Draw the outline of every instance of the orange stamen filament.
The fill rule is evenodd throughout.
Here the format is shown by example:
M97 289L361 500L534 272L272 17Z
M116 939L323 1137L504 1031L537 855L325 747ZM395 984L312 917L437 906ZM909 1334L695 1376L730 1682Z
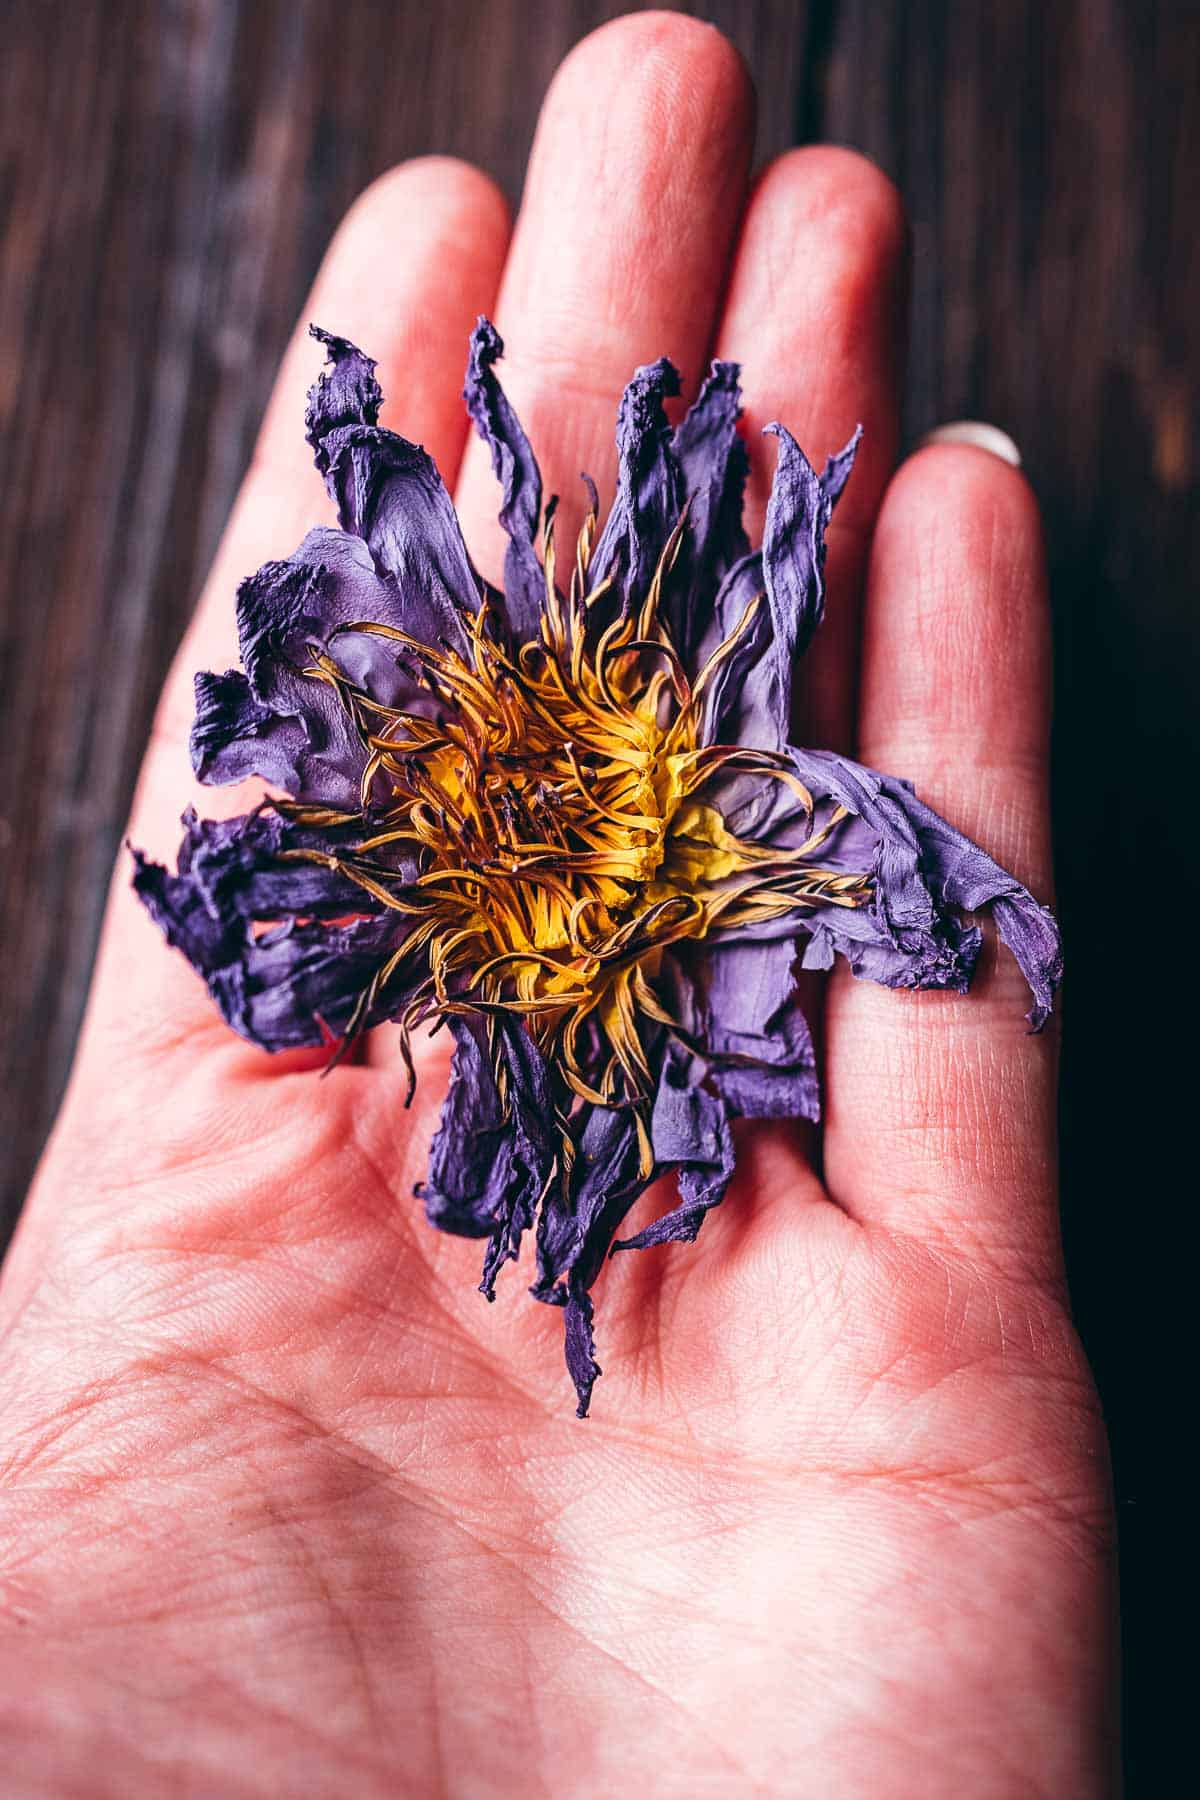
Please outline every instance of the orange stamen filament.
M870 876L819 866L813 859L847 815L839 807L818 823L813 799L780 754L700 743L701 706L716 672L743 640L761 603L755 600L691 683L660 616L662 590L679 551L685 520L673 531L637 615L619 614L598 635L590 623L608 582L587 588L597 518L590 513L577 542L566 602L557 592L552 522L545 528L546 605L540 637L512 657L498 641L485 604L464 620L466 650L432 649L395 628L365 622L340 628L396 640L438 718L381 705L353 684L330 652L315 649L308 674L331 685L362 733L367 754L361 794L374 805L370 832L338 852L295 850L283 854L335 868L388 908L422 919L361 995L354 1029L401 969L420 953L429 967L401 1018L404 1056L411 1031L431 1011L518 1015L579 1099L634 1106L644 1153L649 1153L643 1109L655 1086L642 1038L642 1021L676 1025L653 986L667 945L771 921L810 905L860 907L871 895ZM792 849L738 839L703 793L716 776L742 770L780 781L792 791L810 821L807 840ZM356 815L282 803L289 816L306 825L348 825ZM417 866L401 879L376 853L406 846ZM497 1060L502 1095L508 1079Z

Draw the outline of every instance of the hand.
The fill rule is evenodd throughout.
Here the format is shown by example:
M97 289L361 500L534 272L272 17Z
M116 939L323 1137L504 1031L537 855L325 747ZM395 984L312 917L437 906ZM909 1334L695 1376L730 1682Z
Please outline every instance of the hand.
M617 1259L598 1286L602 1385L582 1425L561 1364L559 1315L528 1303L513 1271L494 1309L474 1294L480 1246L431 1233L414 1199L446 1074L432 1047L410 1112L390 1032L322 1082L307 1051L269 1059L232 1036L133 898L122 855L73 1082L0 1288L6 1399L0 1490L0 1713L8 1794L609 1795L636 1781L654 1795L1089 1797L1109 1790L1110 1556L1104 1444L1096 1398L1067 1314L1054 1193L1054 1042L1025 1035L1020 973L989 954L972 996L894 994L838 975L824 999L826 1122L819 1145L789 1128L745 1130L736 1185L695 1243ZM497 492L458 401L467 335L478 311L493 312L509 346L504 378L566 513L584 467L611 493L615 402L632 366L667 351L695 383L713 349L743 362L758 530L770 467L756 432L778 416L818 458L865 421L861 461L831 531L829 621L807 665L807 738L903 774L1043 897L1048 892L1046 601L1036 505L1018 473L977 449L928 448L893 475L904 232L895 193L870 165L843 150L803 149L770 166L746 198L752 101L737 57L717 33L679 16L646 14L606 27L571 54L547 97L516 231L484 176L442 159L407 164L371 188L338 231L305 314L379 353L389 422L427 445L456 491L469 541L486 572L498 572ZM184 799L192 670L234 662L232 590L265 557L287 554L326 507L300 425L320 353L299 334L285 360L255 460L164 698L129 827L133 840L170 859ZM244 811L247 792L204 792L200 811Z

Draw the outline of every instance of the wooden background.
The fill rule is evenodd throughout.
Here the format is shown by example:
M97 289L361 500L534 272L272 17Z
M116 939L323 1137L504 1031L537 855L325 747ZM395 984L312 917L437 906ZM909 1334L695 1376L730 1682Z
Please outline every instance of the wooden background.
M1056 785L1061 906L1070 962L1064 1105L1066 1224L1073 1292L1114 1430L1126 1574L1132 1769L1148 1769L1152 1734L1137 1725L1152 1680L1143 1648L1150 1586L1142 1571L1151 1488L1168 1440L1158 1319L1172 1304L1158 1269L1194 1177L1187 1058L1164 1053L1189 1015L1177 961L1197 894L1196 741L1200 328L1200 4L1122 0L709 0L700 10L734 38L758 78L763 156L818 136L863 148L900 184L914 225L913 336L905 416L910 436L946 418L981 417L1012 432L1045 505L1053 565L1058 647ZM436 149L479 161L517 198L540 93L569 44L620 7L580 0L41 0L0 3L0 431L0 931L0 1154L5 1216L14 1216L68 1071L105 890L154 696L244 467L272 368L332 227L357 190L395 160Z

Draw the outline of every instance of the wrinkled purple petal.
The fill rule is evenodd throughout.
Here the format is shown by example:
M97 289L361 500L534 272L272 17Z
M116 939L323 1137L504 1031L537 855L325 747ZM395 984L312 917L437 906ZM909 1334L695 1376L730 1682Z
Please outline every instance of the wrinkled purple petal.
M704 971L705 1053L710 1058L710 1081L733 1115L748 1117L799 1117L815 1121L820 1115L819 1085L812 1036L795 996L796 945L792 937L763 942L739 941L714 946Z
M191 807L182 816L185 833L178 853L177 870L216 924L235 916L240 920L275 921L288 915L334 918L378 910L378 903L349 878L322 862L280 860L291 851L315 849L326 853L352 838L352 833L333 834L297 826L267 804L250 813L228 820L200 819Z
M308 334L327 349L328 365L309 390L305 421L305 435L313 451L318 471L324 476L329 472L324 440L331 433L344 427L357 424L376 425L384 396L375 375L377 363L346 339L311 323Z
M196 678L197 711L190 744L193 766L201 779L221 785L256 773L293 795L340 808L358 806L366 751L361 736L337 694L324 682L302 672L312 661L308 643L319 637L326 580L324 569L297 560L267 563L239 586L238 621L245 680L234 671Z
M517 1259L524 1232L533 1227L537 1205L555 1173L559 1145L555 1128L552 1077L540 1051L520 1022L501 1017L496 1027L508 1079L509 1185L498 1212L494 1231L485 1260L480 1290L491 1301L497 1276L504 1262Z
M568 1285L564 1316L565 1334L565 1361L577 1393L577 1418L587 1417L594 1383L602 1372L596 1360L593 1330L593 1303L589 1293L576 1281L572 1280Z
M617 1228L649 1182L639 1169L640 1144L630 1111L592 1106L580 1136L567 1197L551 1192L543 1205L537 1233L538 1279L531 1291L536 1299L564 1307L565 1359L577 1396L577 1417L586 1417L594 1383L601 1372L595 1357L591 1287L607 1254Z
M375 910L366 894L338 873L313 863L280 864L278 852L304 841L273 814L261 812L230 821L199 821L191 810L184 816L185 835L175 876L135 851L135 889L171 944L181 950L206 983L223 1017L238 1033L266 1050L318 1045L346 1032L380 964L400 946L412 922L390 911ZM379 1023L395 1004L395 989L357 1023ZM254 926L265 921L278 921L262 934ZM321 918L349 920L338 924L318 924Z
M704 1062L676 1043L667 1046L652 1115L651 1134L657 1168L677 1168L680 1203L630 1238L614 1241L612 1251L648 1248L674 1241L694 1241L707 1212L722 1201L733 1173L735 1156L727 1109L722 1099L702 1085L706 1072Z
M455 1042L449 1086L438 1129L431 1146L426 1180L417 1186L430 1224L443 1231L467 1237L491 1237L511 1184L514 1138L505 1121L490 1061L481 1043L482 1027L478 1020L452 1016L448 1023Z
M517 644L538 638L545 601L545 575L537 552L542 490L539 468L520 422L492 368L503 353L503 343L493 325L481 316L471 338L464 398L480 437L487 444L502 493L499 519L509 539L505 559L503 607L509 630Z
M763 676L773 686L769 704L776 721L776 738L758 747L781 749L788 735L792 681L795 662L804 653L824 614L825 534L835 501L846 483L857 447L859 433L828 463L825 475L819 478L793 438L781 424L774 423L765 428L779 439L780 448L767 512L762 552L764 581L772 627L772 639Z
M405 629L424 644L465 649L462 612L473 611L479 602L480 585L469 561L453 509L435 465L423 449L379 427L349 427L323 440L330 464L328 484L336 502L342 528L362 538L379 573L394 580L405 602Z
M779 424L765 428L779 438L780 448L769 502L762 550L745 555L730 568L715 596L712 619L695 660L699 665L736 631L748 607L758 602L742 638L711 679L702 711L704 742L741 742L761 749L782 750L789 739L793 672L823 617L825 534L832 511L850 475L861 434L861 427L818 476L790 434Z
M687 523L674 570L664 593L663 618L688 672L695 675L703 659L698 650L712 630L713 596L731 567L748 553L749 545L742 522L742 502L749 465L746 449L736 430L742 404L737 363L714 361L696 400L673 435L672 445L687 509Z
M309 432L318 468L336 505L342 530L364 541L378 574L396 583L406 631L426 644L466 648L460 615L478 605L479 583L468 556L453 505L434 463L423 448L375 424L378 388L369 405L359 403L374 384L373 373L364 378L363 365L373 371L373 364L345 340L316 332L328 349L334 369L310 393Z
M675 1041L666 1045L651 1118L651 1140L657 1166L718 1164L724 1159L721 1144L723 1110L719 1102L700 1085L705 1072L703 1063Z
M537 1280L530 1291L536 1299L564 1307L566 1365L577 1390L579 1417L586 1416L593 1384L601 1371L594 1358L593 1307L589 1292L622 1219L649 1182L639 1169L639 1141L630 1111L591 1105L578 1136L576 1154L566 1195L553 1186L545 1196L537 1226Z
M322 527L312 529L288 562L314 569L318 575L312 612L296 622L286 650L294 660L305 652L310 641L325 649L348 678L378 702L388 706L410 705L421 695L401 647L393 640L353 628L363 624L384 625L418 636L403 593L395 583L378 575L366 545L359 538L337 529ZM243 664L249 669L246 647L242 647Z
M697 397L673 435L672 444L681 473L687 507L689 532L698 559L716 586L728 568L750 550L742 519L742 505L749 464L746 448L736 429L741 415L740 364L728 361L714 361Z
M580 1136L568 1193L548 1192L538 1224L538 1279L532 1291L539 1300L566 1306L567 1358L584 1414L598 1368L594 1365L591 1300L587 1296L606 1257L613 1252L694 1239L706 1213L723 1198L734 1169L734 1148L724 1101L704 1085L705 1063L676 1042L665 1042L658 1089L649 1124L655 1166L648 1176L640 1167L641 1144L631 1110L592 1106ZM614 1241L615 1233L638 1199L661 1173L676 1169L680 1203L629 1239Z
M979 931L961 925L950 908L976 912L990 906L1002 939L1014 953L1035 1001L1028 1017L1034 1031L1045 1025L1062 972L1061 938L1052 914L978 847L917 798L909 783L876 772L830 752L791 750L795 771L817 799L846 807L853 816L838 828L828 862L873 871L875 893L871 906L850 911L830 906L816 909L799 920L812 937L804 958L805 967L827 967L835 950L847 957L854 972L892 987L948 987L965 990L978 955Z
M632 1113L628 1110L590 1105L577 1136L577 1150L567 1193L550 1192L542 1209L537 1230L537 1281L533 1290L537 1298L561 1304L562 1291L558 1284L574 1271L589 1288L603 1263L615 1231L649 1181L640 1171L640 1146Z
M508 1075L508 1105L503 1104L497 1089L484 1022L451 1016L450 1025L455 1038L450 1088L431 1151L427 1181L419 1188L430 1224L454 1234L489 1238L480 1290L493 1300L496 1279L504 1262L517 1259L524 1233L533 1226L536 1207L555 1170L557 1151L549 1070L535 1044L520 1025L502 1017L494 1023L498 1047Z
M195 715L189 742L192 765L199 780L212 785L230 785L256 776L293 797L301 792L339 809L358 806L361 785L347 755L328 761L315 753L306 722L300 716L279 714L255 699L245 676L237 669L221 675L201 673L195 677Z
M382 705L428 711L430 702L394 640L350 628L367 622L405 630L412 624L396 585L378 576L365 544L341 530L318 528L311 531L291 558L266 564L241 584L238 593L239 642L245 676L236 671L196 676L197 711L191 739L192 763L201 781L220 785L257 775L294 796L342 808L357 808L367 751L341 699L329 685L307 673L316 654L330 655L353 684Z
M840 497L850 477L864 430L860 423L842 450L829 456L819 478L826 500L831 511Z
M631 608L642 603L667 541L679 518L684 498L683 483L662 401L680 392L679 374L669 360L661 357L657 362L637 369L621 400L617 426L618 478L616 497L594 551L590 572L592 586L611 578L620 604Z
M710 619L699 636L689 670L693 679L721 647L733 642L709 674L699 709L699 740L705 744L746 742L763 748L772 746L778 734L777 722L789 702L771 655L772 619L766 601L761 550L742 556L728 571L713 600Z

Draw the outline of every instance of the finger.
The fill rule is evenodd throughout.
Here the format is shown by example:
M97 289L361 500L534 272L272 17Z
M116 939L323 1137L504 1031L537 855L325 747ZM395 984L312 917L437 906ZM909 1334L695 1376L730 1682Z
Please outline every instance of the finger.
M718 31L678 15L653 13L619 19L585 38L562 63L543 102L522 203L494 314L506 348L501 378L539 461L545 495L560 494L559 542L571 544L582 517L580 471L587 470L611 498L616 461L614 437L619 395L637 365L669 353L695 386L707 353L743 195L753 127L753 100L746 72L736 52ZM497 519L499 495L488 452L474 439L465 451L455 502L468 544L485 576L502 581L504 538ZM393 1064L398 1052L395 1030L385 1027L369 1036L365 1054L371 1063Z
M841 746L849 739L864 556L881 495L894 462L897 437L907 233L896 189L873 164L851 151L815 145L783 155L761 174L746 210L715 345L717 355L741 363L750 476L744 518L752 542L759 543L775 464L775 443L761 432L774 419L785 424L819 468L826 454L842 447L860 421L864 429L858 458L828 535L826 618L798 674L797 732L804 743ZM788 1121L762 1127L777 1176L761 1190L766 1202L793 1210L799 1182L806 1180L813 1133ZM799 1001L819 1038L822 993L815 977L803 977Z
M556 74L541 111L521 210L497 305L497 323L507 346L502 378L541 464L545 491L562 494L558 530L570 544L582 514L580 470L589 471L606 499L614 486L616 404L635 366L669 354L693 389L702 373L744 190L753 129L751 85L738 55L718 31L677 14L653 13L626 17L602 27L574 49ZM496 522L497 492L486 451L474 441L465 456L457 503L469 544L487 575L499 579L504 543Z
M197 668L223 669L237 662L234 597L238 581L268 558L290 554L311 526L329 518L328 504L304 436L305 395L322 359L306 333L310 319L360 342L377 360L387 402L383 418L428 448L450 483L455 479L466 429L460 394L468 335L477 313L491 307L509 235L505 202L492 183L474 169L446 159L427 159L401 166L374 184L351 209L331 244L283 364L252 462L196 613L167 680L131 815L130 838L154 857L173 862L181 810L192 799L205 814L237 814L254 797L247 787L199 791L192 784L185 745L192 718L192 679ZM153 926L130 891L125 857L118 860L89 1016L89 1031L107 1040L110 1025L127 1038L221 1027L200 982L179 957L164 953Z
M859 754L868 765L914 780L918 793L1042 898L1048 896L1050 868L1047 786L1050 654L1044 558L1036 503L1021 474L994 456L976 449L941 447L922 450L901 469L885 497L872 548L865 622ZM825 1169L831 1192L859 1218L953 1246L1011 1269L1052 1273L1058 1265L1054 1198L1054 1047L1052 1035L1030 1037L1021 1019L1029 1001L1014 960L990 941L970 995L897 993L839 974L829 990Z
M840 449L860 422L865 430L854 471L828 532L826 619L800 672L802 742L843 747L850 736L861 584L868 538L896 453L906 268L906 228L896 188L867 159L851 151L818 145L789 153L769 166L759 180L746 212L716 342L717 355L741 362L751 475L745 520L753 543L760 540L774 466L774 445L761 431L771 420L783 421L818 467L828 452Z
M239 581L268 558L289 555L313 524L332 521L332 510L304 435L305 397L321 366L322 354L307 334L312 321L357 342L377 359L385 403L381 421L426 446L451 488L456 478L467 426L460 396L468 335L478 312L492 304L507 242L507 210L502 195L481 172L451 159L428 158L401 165L373 184L352 207L332 241L283 360L251 464L195 614L168 676L130 828L143 844L165 828L172 848L180 809L188 795L180 790L181 754L193 718L192 679L197 668L223 669L238 661L233 598ZM218 810L209 789L205 809Z

